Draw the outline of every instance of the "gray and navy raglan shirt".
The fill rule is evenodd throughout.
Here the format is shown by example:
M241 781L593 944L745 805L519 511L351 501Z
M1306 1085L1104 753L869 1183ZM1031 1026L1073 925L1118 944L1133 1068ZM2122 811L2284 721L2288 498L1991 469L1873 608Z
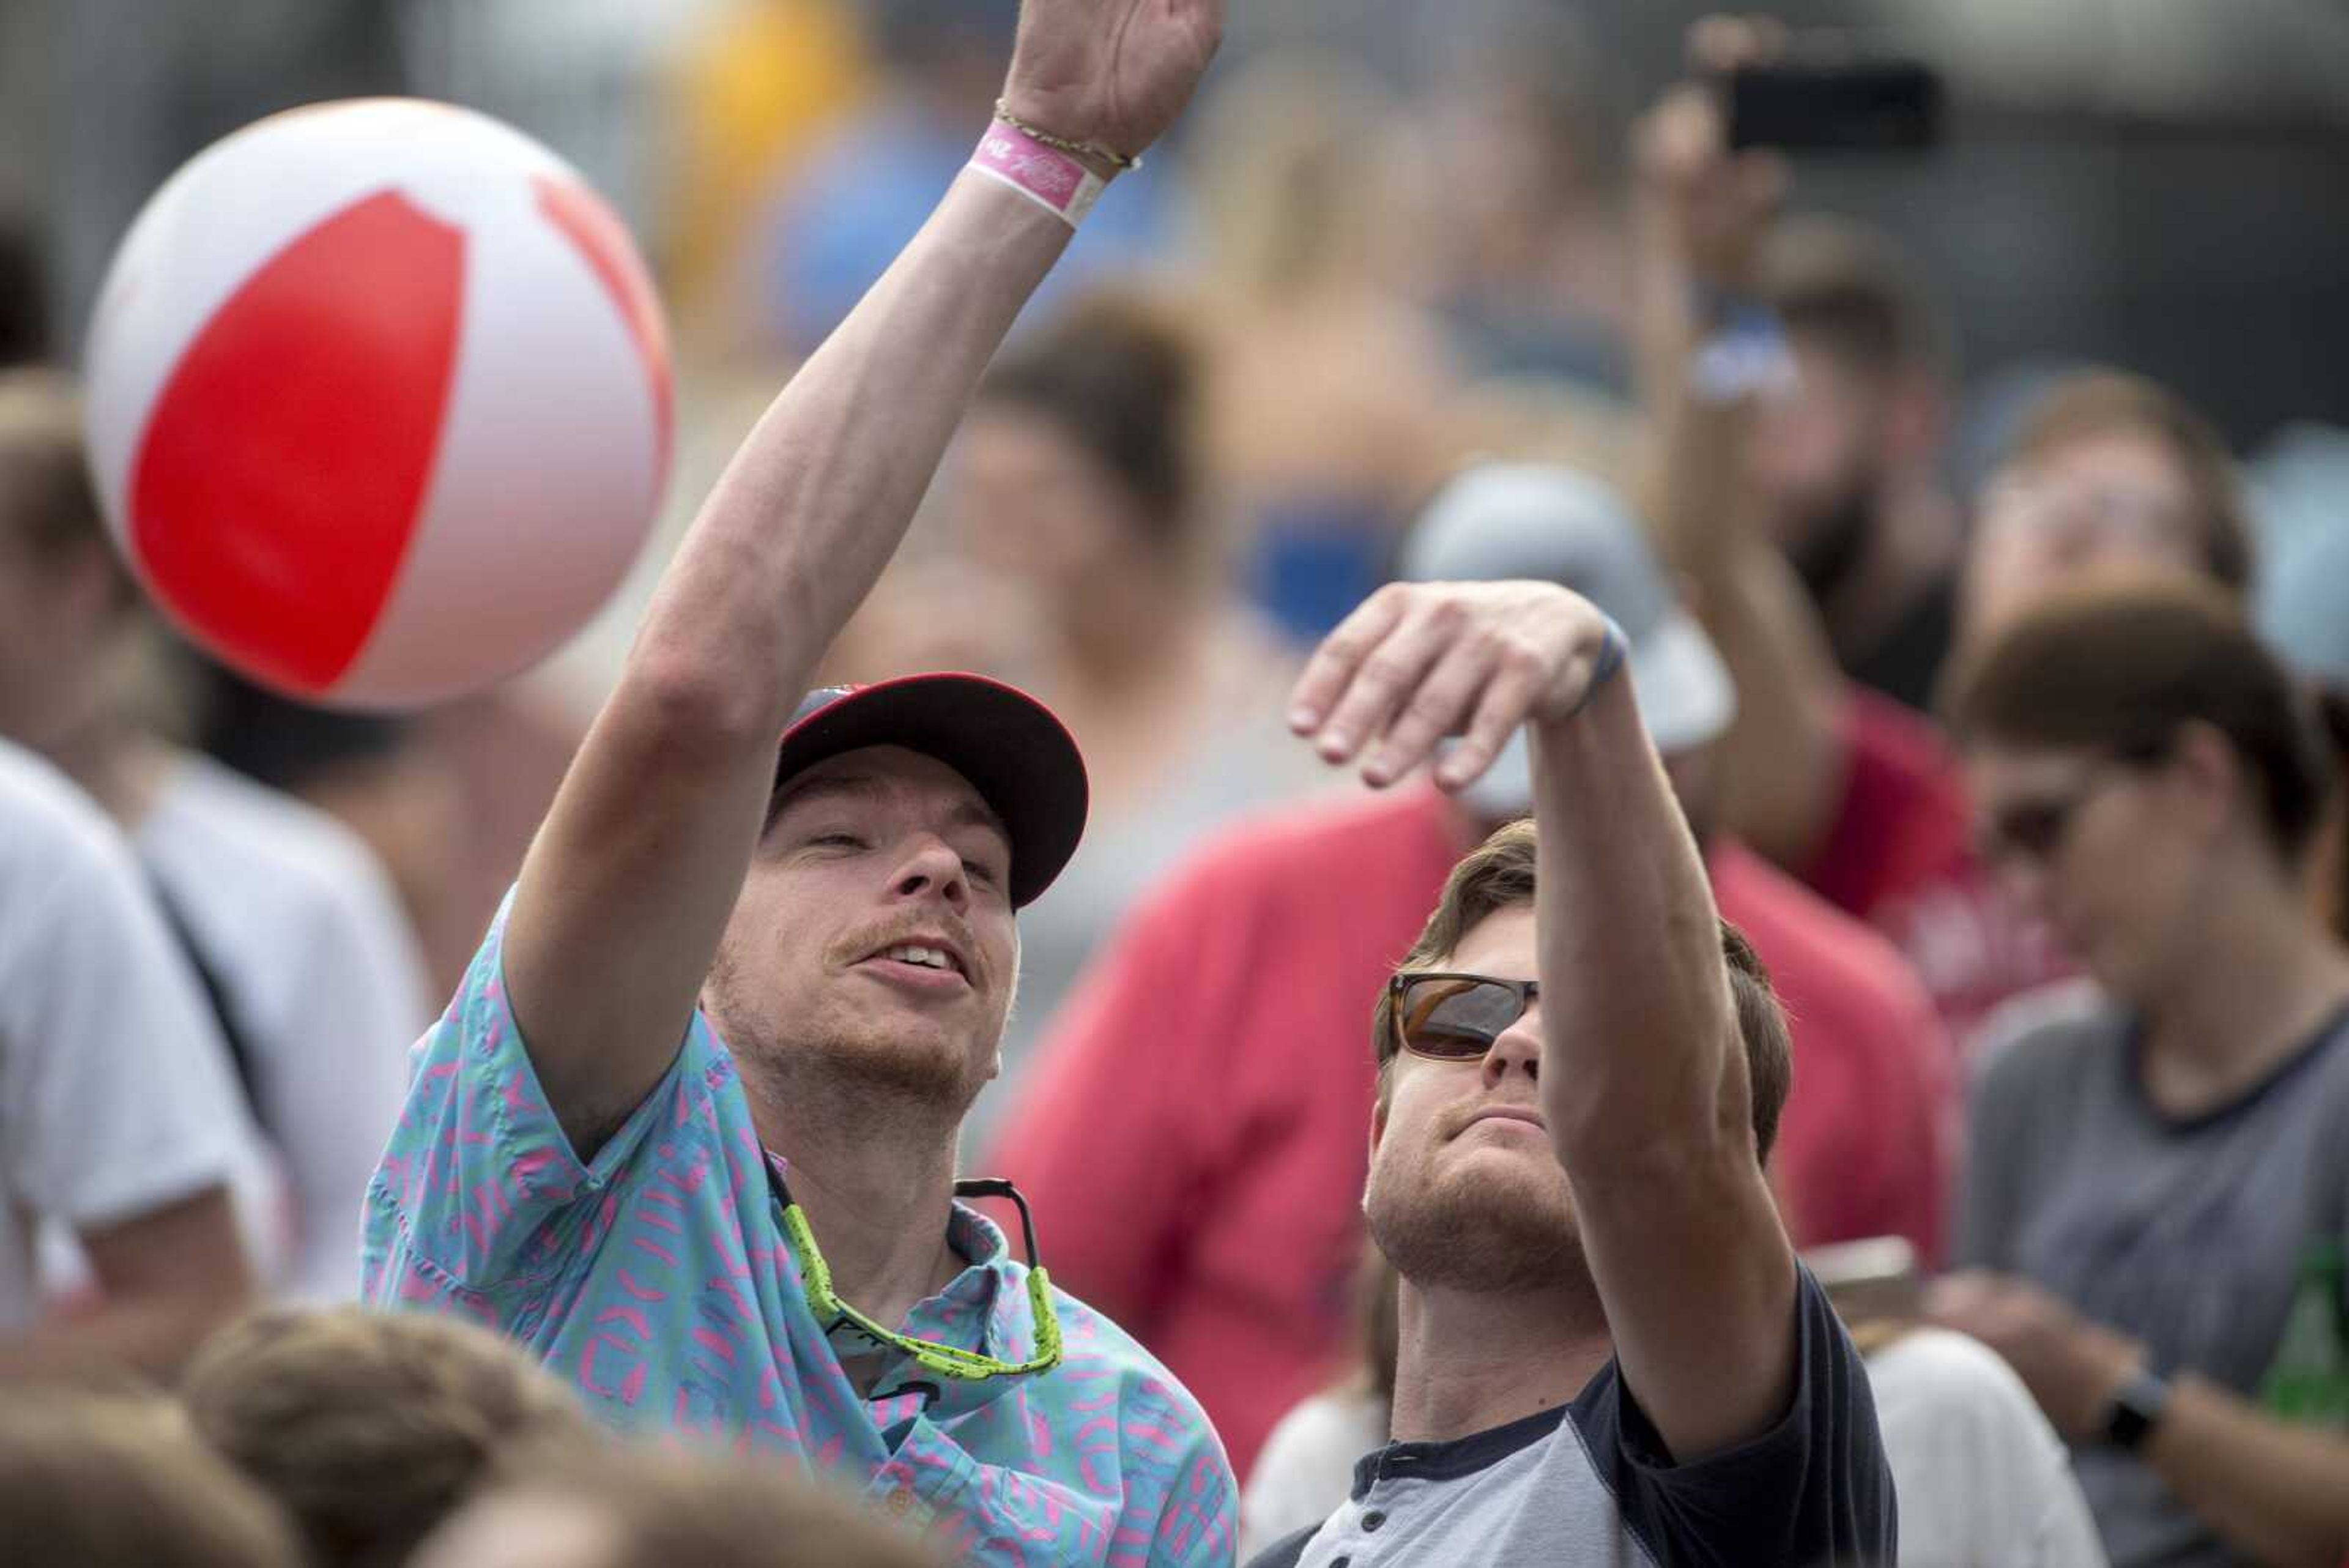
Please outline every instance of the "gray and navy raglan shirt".
M1796 1377L1789 1407L1771 1429L1743 1444L1685 1464L1675 1464L1611 1360L1571 1403L1453 1441L1392 1444L1361 1459L1348 1502L1317 1530L1301 1532L1259 1555L1250 1568L1365 1568L1391 1564L1561 1564L1654 1568L1767 1565L1771 1568L1889 1568L1897 1561L1896 1503L1863 1363L1815 1279L1798 1270Z

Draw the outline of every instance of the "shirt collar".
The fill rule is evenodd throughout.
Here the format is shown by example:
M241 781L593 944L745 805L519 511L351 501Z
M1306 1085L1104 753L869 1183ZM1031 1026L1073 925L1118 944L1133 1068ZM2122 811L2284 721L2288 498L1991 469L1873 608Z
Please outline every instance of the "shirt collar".
M916 1303L904 1328L908 1334L988 1353L1008 1361L1023 1361L1033 1355L1038 1334L1027 1294L1027 1267L1012 1255L1004 1231L986 1216L958 1200L950 1203L947 1240L966 1266L941 1290ZM987 1403L1029 1380L1034 1374L999 1376L981 1380L938 1379L929 1413L938 1417ZM929 1380L916 1362L906 1357L882 1378L872 1397L881 1398ZM771 1149L762 1151L775 1170L789 1178L789 1159ZM833 1334L863 1345L864 1340L843 1325Z
M985 1216L957 1201L950 1211L947 1237L967 1265L942 1291L915 1305L905 1326L915 1335L979 1350L1006 1361L1021 1362L1033 1355L1038 1336L1027 1293L1028 1269L1012 1256L1002 1231ZM881 1379L872 1397L877 1400L919 1388L925 1393L925 1412L932 1420L943 1420L979 1408L1026 1386L1036 1373L1006 1374L978 1380L933 1377L907 1356Z

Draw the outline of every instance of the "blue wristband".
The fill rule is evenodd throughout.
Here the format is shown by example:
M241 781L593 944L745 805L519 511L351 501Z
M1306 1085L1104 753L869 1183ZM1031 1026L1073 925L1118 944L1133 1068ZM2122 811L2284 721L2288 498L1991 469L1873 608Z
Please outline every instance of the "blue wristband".
M1624 663L1628 649L1628 639L1614 618L1600 610L1603 626L1602 642L1596 659L1592 675L1585 695L1573 712L1578 715L1589 705L1598 693L1615 675Z

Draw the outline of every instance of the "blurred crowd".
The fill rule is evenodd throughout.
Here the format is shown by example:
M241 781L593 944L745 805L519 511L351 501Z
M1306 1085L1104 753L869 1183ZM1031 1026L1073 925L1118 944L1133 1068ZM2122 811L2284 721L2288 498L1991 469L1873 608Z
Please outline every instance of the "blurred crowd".
M1461 857L1532 805L1522 746L1474 791L1362 790L1293 739L1282 706L1311 643L1381 582L1547 578L1589 597L1625 630L1646 716L1725 917L1751 939L1791 1017L1794 1073L1768 1172L1782 1218L1867 1355L1910 1564L2349 1563L2349 398L2289 428L2220 431L2196 388L2080 358L2072 342L1982 363L1931 257L1817 204L1799 165L1728 146L1713 99L1671 74L1527 68L1527 34L1502 26L1423 84L1368 53L1301 52L1269 22L1220 67L1175 142L1117 182L985 379L901 556L823 660L826 681L956 668L1000 677L1048 701L1083 745L1092 792L1084 846L1019 925L1021 981L1000 1072L968 1122L963 1168L1018 1181L1054 1282L1122 1324L1203 1404L1243 1485L1241 1560L1330 1515L1389 1433L1396 1287L1361 1219L1376 1073L1371 1009ZM356 1219L409 1089L409 1061L510 888L661 561L555 669L427 713L368 716L305 708L215 667L170 635L117 559L81 457L65 234L23 213L0 264L0 1561L200 1564L919 1563L930 1550L885 1519L715 1453L622 1447L545 1371L469 1324L359 1313ZM662 556L756 410L907 242L959 167L1001 79L1013 0L709 0L659 40L663 165L620 192L646 231L677 320L686 422ZM2161 1439L2127 1447L2107 1431L2113 1366L2157 1371L2171 1393ZM463 22L390 6L385 73ZM1604 134L1594 102L1639 104L1626 134Z

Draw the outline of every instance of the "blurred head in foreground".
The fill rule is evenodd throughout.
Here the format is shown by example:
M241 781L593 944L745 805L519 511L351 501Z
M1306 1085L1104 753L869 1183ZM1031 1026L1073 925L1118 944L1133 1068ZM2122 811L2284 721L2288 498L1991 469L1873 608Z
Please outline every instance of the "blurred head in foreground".
M895 1523L766 1464L713 1454L633 1451L586 1462L555 1462L484 1493L430 1539L413 1560L413 1568L944 1568L945 1560Z
M76 1568L295 1568L301 1561L293 1530L274 1504L194 1437L177 1410L161 1399L17 1387L0 1401L0 1563L72 1564Z
M282 1504L300 1529L311 1562L324 1568L395 1568L432 1528L504 1467L596 1449L609 1440L581 1409L570 1389L494 1334L446 1319L339 1308L326 1311L272 1310L248 1317L216 1334L191 1365L181 1390L191 1419L201 1437Z

